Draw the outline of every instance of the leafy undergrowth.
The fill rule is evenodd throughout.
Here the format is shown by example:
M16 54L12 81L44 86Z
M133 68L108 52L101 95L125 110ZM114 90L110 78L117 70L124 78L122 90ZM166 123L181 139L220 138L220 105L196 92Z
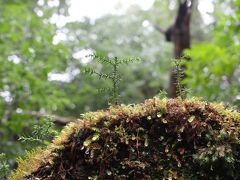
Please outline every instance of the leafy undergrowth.
M53 142L48 148L29 153L25 160L19 160L19 168L10 176L10 180L29 179L97 179L101 180L106 179L135 179L139 180L144 179L240 179L240 113L232 109L227 109L221 104L204 102L197 99L184 100L178 99L163 99L153 98L142 104L134 105L112 107L107 110L89 113L85 114L82 120L69 124Z

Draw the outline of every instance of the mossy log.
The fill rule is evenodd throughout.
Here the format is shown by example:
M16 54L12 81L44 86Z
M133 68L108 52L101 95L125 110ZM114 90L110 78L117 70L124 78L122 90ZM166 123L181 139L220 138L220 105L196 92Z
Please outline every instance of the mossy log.
M40 179L53 180L70 179L74 180L97 179L101 180L106 179L134 179L138 180L145 179L240 179L240 113L232 108L225 108L222 104L205 102L198 99L163 99L153 98L146 101L142 104L123 106L110 107L109 109L95 112L89 112L76 122L71 123L64 128L58 137L56 137L48 148L38 150L28 154L24 160L19 160L19 164L17 170L11 175L10 180L30 179L35 180Z

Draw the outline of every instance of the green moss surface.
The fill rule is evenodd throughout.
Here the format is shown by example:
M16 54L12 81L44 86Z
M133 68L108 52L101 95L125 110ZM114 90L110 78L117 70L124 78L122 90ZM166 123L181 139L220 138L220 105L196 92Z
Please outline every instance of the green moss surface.
M198 99L162 99L154 98L145 101L144 103L135 105L112 107L106 110L88 113L76 122L67 125L49 147L29 154L25 160L19 160L19 167L10 178L12 180L29 179L46 179L50 180L61 179L130 179L240 179L240 113L233 109L229 108L227 109L221 104L205 102Z

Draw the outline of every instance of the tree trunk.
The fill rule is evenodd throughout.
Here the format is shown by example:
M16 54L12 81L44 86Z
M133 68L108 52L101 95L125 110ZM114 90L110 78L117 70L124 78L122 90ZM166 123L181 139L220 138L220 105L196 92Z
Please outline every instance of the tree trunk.
M172 41L174 44L174 55L175 59L180 59L183 55L184 50L190 48L190 22L192 5L193 1L191 1L185 0L184 2L179 4L178 14L175 22L173 26L172 27ZM178 90L177 87L176 72L174 66L171 70L170 76L169 93L169 97L173 98L178 96L177 95Z
M190 48L190 39L191 41L190 34L190 21L192 12L193 2L195 0L179 0L179 4L178 11L175 21L176 22L165 31L160 28L161 27L155 26L156 29L165 34L166 41L173 42L174 46L174 58L176 59L180 59L183 55L183 51ZM177 97L177 93L178 91L177 87L176 72L175 68L172 68L170 74L170 80L168 92L170 98L173 98Z

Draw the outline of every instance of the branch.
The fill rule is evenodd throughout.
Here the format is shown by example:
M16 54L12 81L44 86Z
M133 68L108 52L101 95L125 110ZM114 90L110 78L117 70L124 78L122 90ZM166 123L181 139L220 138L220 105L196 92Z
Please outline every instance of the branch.
M150 22L153 27L158 31L164 34L165 34L167 30L162 28L163 27L158 26L156 23Z
M46 113L43 113L35 111L31 111L29 112L23 112L20 114L29 115L37 118L46 117L50 117L52 118L54 123L59 125L64 126L70 122L76 121L77 118L71 117L65 117L57 115L50 114Z

